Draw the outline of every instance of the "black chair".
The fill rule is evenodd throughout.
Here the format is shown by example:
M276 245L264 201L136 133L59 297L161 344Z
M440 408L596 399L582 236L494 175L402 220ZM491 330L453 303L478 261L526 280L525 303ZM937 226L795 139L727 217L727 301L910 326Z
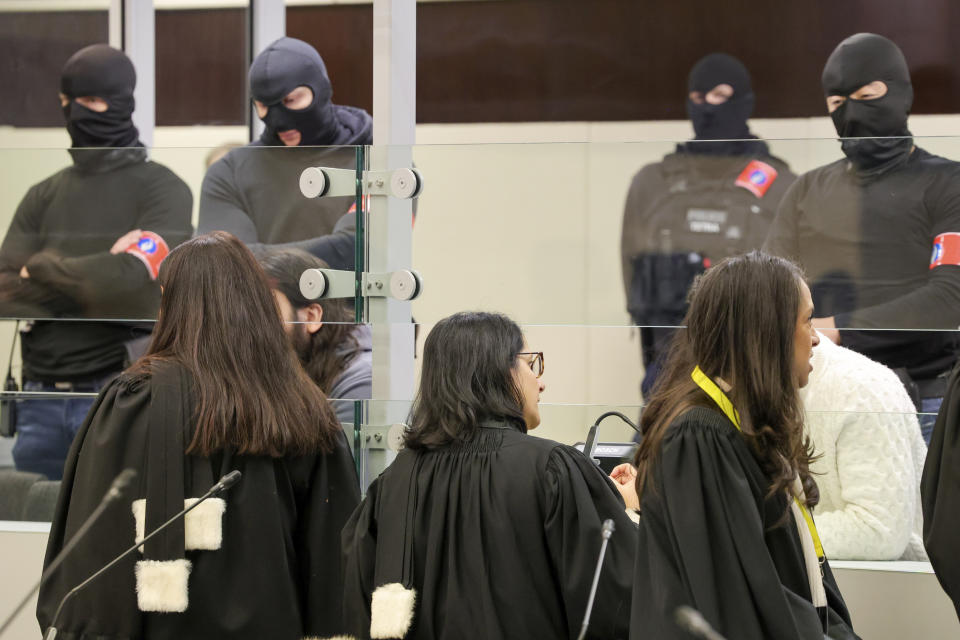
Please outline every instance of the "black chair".
M39 480L32 485L28 490L21 517L22 521L41 522L50 522L53 518L61 485L60 481Z
M0 520L21 520L26 503L29 490L34 484L45 480L45 475L9 469L0 469Z

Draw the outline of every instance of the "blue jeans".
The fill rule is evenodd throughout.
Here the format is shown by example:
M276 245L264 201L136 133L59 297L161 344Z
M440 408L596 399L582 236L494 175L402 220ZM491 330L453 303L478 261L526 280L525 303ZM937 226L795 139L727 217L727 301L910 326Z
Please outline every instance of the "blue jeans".
M64 465L71 445L76 434L83 423L96 398L73 397L62 399L41 398L16 400L16 438L12 452L16 469L43 474L51 480L62 480ZM63 392L51 384L27 381L24 385L23 391ZM80 387L76 391L98 392L114 375Z
M920 402L922 415L918 416L922 435L925 443L929 446L932 433L937 417L943 401L943 397L935 397L931 398L922 398Z

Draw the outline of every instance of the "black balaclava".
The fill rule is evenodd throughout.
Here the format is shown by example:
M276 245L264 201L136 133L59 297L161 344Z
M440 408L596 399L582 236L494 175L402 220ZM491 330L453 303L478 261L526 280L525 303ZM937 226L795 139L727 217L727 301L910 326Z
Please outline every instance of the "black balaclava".
M368 144L372 128L369 115L358 109L332 104L332 88L323 59L312 46L298 39L283 37L272 43L256 57L249 70L250 91L253 98L269 108L263 120L265 128L260 140L263 145L283 146L277 132L297 129L301 135L300 145L329 145ZM282 104L283 98L298 86L308 86L313 93L313 102L304 109L292 110Z
M73 55L64 66L61 77L61 90L70 100L63 110L67 121L66 125L74 148L89 147L131 147L138 144L138 132L132 121L136 75L133 64L125 54L103 43L86 47ZM104 99L108 104L108 108L103 114L90 110L76 102L77 97L94 96Z
M837 95L849 98L830 115L840 138L871 138L856 140L845 139L841 141L842 150L860 174L879 174L906 161L913 147L913 140L906 124L912 104L913 93L908 66L902 52L891 40L875 34L861 33L852 36L841 42L829 57L822 74L822 84L825 96ZM889 89L883 97L873 100L851 100L848 96L861 87L877 80L884 82Z
M697 104L687 97L687 112L694 128L696 141L721 140L726 141L700 144L689 143L678 148L687 152L726 155L736 155L756 152L765 153L766 149L763 143L740 141L757 139L749 131L747 120L751 115L754 107L754 99L749 72L738 59L723 53L712 53L699 60L691 69L688 80L688 91L706 94L719 84L729 84L735 92L725 103L715 105L704 102Z

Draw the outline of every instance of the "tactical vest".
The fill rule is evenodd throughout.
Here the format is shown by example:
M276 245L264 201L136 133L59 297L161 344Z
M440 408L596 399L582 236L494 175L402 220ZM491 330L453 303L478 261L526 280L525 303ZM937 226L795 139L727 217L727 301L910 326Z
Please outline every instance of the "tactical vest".
M667 155L661 165L666 189L659 193L649 193L642 210L625 212L625 216L643 216L640 235L630 240L633 275L628 294L628 310L637 325L679 325L685 314L687 292L695 277L711 265L724 258L761 247L775 215L782 189L776 189L777 196L771 198L769 190L778 179L792 181L793 176L783 162L768 156L761 159L732 156L713 156L681 153Z

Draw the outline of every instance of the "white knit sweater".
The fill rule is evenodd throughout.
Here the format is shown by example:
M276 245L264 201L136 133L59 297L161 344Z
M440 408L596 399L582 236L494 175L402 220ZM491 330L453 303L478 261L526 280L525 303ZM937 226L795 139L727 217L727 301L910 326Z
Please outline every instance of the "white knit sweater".
M811 467L820 490L820 501L815 511L815 518L825 552L830 559L867 560L927 560L922 541L922 518L919 488L926 451L912 401L898 378L890 369L860 354L836 345L821 335L821 344L813 350L813 368L808 385L800 392L806 408L806 428L820 457Z

